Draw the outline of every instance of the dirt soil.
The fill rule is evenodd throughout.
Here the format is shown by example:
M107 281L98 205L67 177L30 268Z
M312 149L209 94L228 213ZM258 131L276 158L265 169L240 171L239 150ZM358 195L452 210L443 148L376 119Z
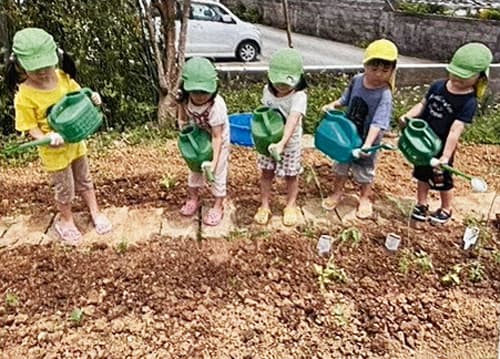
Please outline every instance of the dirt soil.
M468 251L460 249L464 225L454 222L444 227L409 228L405 216L388 194L402 198L414 196L415 184L411 179L410 167L398 153L384 152L380 159L374 196L381 213L377 219L354 224L362 234L360 243L337 240L330 261L316 254L316 240L322 232L337 236L344 230L339 226L324 228L305 226L292 233L247 232L228 239L196 241L158 237L121 251L104 245L75 250L55 243L42 246L23 246L0 251L0 358L340 358L429 358L438 359L471 358L495 359L499 336L498 323L500 291L500 248L497 230L489 223L482 227L485 238L479 248ZM119 146L112 150L91 156L98 197L103 206L168 207L180 206L185 196L186 169L173 143L164 148ZM36 163L28 168L0 168L0 215L35 214L53 211L51 190L46 178ZM234 149L229 191L237 209L237 222L241 225L249 224L258 205L258 173L253 152L243 149ZM485 177L492 191L500 188L500 148L493 146L467 146L460 149L455 163L462 171ZM331 192L332 175L329 161L313 149L305 152L305 172L300 185L301 205L321 195L318 186L311 180L312 168L318 177L323 194ZM390 231L404 236L404 249L392 255L383 248L384 237ZM335 269L339 279L321 287L314 264ZM441 278L456 268L459 284L443 283ZM456 180L458 196L469 192L466 181ZM284 195L286 186L278 181L274 191ZM84 315L71 317L73 309L81 309ZM346 190L353 193L358 189L349 183ZM77 201L75 210L84 210L81 201ZM273 205L279 209L283 204L278 200ZM172 184L168 190L161 182Z

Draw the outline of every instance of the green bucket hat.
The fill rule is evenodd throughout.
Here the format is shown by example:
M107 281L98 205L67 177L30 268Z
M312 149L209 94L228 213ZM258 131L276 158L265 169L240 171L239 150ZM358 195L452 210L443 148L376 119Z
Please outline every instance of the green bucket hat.
M26 28L15 33L13 40L13 51L16 56L17 60L26 71L34 71L56 65L58 63L57 48L56 44L52 36L44 30L37 28Z
M303 67L303 60L301 54L295 49L287 48L279 50L273 54L269 64L268 77L271 83L276 84L286 84L293 87L299 83L301 77L304 72Z
M447 67L448 72L462 79L467 79L483 72L488 76L489 74L489 67L493 58L491 51L488 47L481 43L473 42L474 43L469 43L462 46L455 52L450 63Z
M208 59L199 57L193 57L185 63L182 74L182 79L184 83L183 87L185 91L203 91L209 93L214 93L217 89L217 73L215 67Z

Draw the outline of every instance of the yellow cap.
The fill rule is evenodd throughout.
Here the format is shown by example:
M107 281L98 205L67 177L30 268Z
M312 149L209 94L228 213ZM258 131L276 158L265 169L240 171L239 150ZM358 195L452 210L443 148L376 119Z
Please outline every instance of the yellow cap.
M363 64L365 64L369 61L375 59L379 59L393 62L397 60L398 56L398 50L395 44L389 40L383 39L373 41L373 42L369 44L364 53Z

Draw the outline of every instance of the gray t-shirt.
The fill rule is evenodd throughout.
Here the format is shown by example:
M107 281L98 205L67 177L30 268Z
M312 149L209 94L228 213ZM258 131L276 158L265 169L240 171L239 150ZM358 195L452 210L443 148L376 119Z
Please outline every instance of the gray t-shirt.
M379 127L382 131L375 143L379 142L383 135L383 132L389 128L392 111L392 93L389 86L375 89L369 89L364 86L363 82L364 74L360 74L353 77L349 86L344 92L341 98L341 102L343 106L347 106L347 117L357 126L358 132L363 141L366 137L370 126L374 126Z

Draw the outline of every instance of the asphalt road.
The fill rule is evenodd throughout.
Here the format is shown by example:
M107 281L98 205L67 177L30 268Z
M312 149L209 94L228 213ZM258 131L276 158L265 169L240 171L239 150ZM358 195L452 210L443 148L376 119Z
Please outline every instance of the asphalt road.
M293 47L299 50L302 54L305 65L360 65L362 61L364 49L351 45L306 35L296 33L292 33L292 41ZM272 53L278 49L283 48L288 46L286 31L262 25L257 25L262 34L263 49L259 61L244 65L247 67L256 67L268 64ZM433 61L412 57L400 56L399 64L415 64L430 63ZM238 65L238 63L232 62L219 62L218 67Z

